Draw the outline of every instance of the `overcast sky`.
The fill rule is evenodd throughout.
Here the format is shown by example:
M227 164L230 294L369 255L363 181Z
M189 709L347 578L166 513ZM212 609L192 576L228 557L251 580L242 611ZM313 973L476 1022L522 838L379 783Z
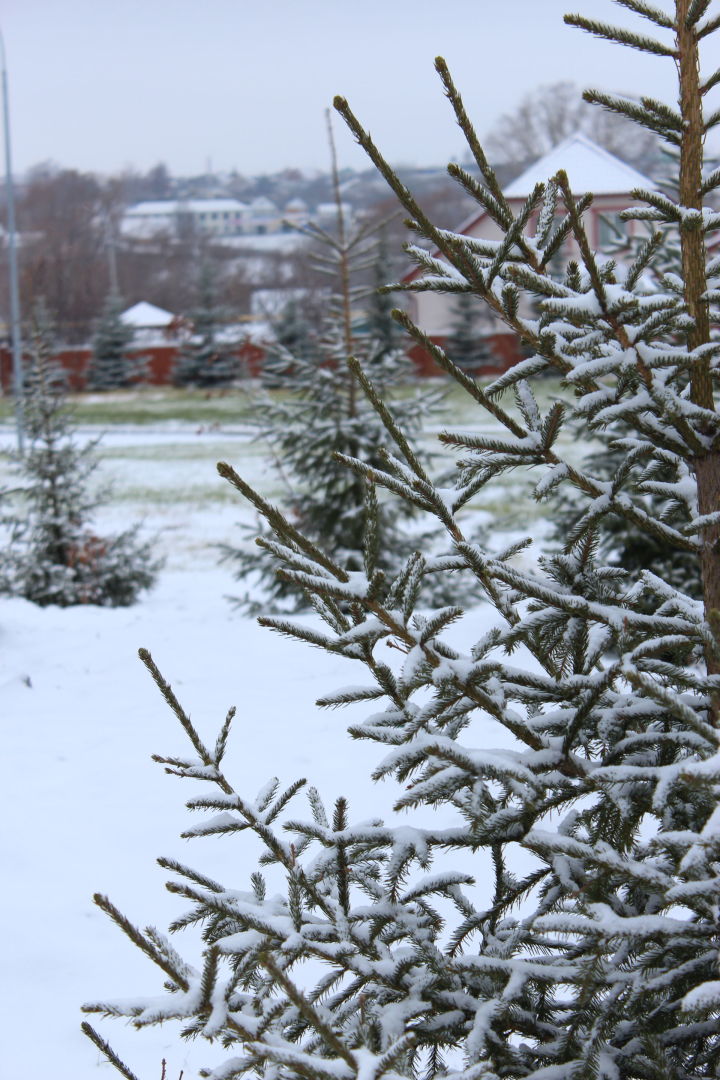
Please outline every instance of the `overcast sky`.
M341 92L393 163L438 164L462 153L463 144L432 66L435 54L446 58L481 134L536 85L567 79L582 85L675 98L674 63L599 41L562 24L562 13L571 10L649 31L650 25L606 0L374 0L4 0L0 17L7 55L15 171L20 172L41 161L108 174L131 166L143 171L163 160L174 174L197 174L208 167L256 175L289 166L327 168L323 109ZM337 132L341 165L362 166L365 157L347 134ZM711 37L704 68L720 66L720 49Z

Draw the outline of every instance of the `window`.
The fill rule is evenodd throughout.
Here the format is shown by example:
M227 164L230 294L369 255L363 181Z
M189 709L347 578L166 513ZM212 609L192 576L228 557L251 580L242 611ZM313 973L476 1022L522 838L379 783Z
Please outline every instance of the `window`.
M597 245L599 249L604 251L611 250L624 240L627 236L627 224L621 220L619 211L610 211L597 213Z

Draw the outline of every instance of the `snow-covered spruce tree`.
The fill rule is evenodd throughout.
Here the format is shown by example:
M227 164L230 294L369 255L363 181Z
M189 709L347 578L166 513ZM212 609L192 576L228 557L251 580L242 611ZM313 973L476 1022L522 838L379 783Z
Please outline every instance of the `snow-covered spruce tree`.
M139 541L137 527L113 536L97 535L90 526L93 513L106 498L92 487L91 478L97 466L94 443L79 445L75 439L72 418L66 402L64 373L53 359L53 331L45 310L37 308L31 344L31 356L24 375L24 420L28 446L23 456L15 458L17 485L4 501L1 522L7 537L0 550L0 593L22 597L42 606L92 604L107 606L128 606L153 584L160 565L149 542Z
M221 339L223 324L226 320L226 315L218 300L217 268L206 258L200 265L196 285L196 304L189 315L194 332L182 349L173 373L173 382L179 386L193 386L202 388L228 387L238 375L238 361L229 348Z
M399 780L398 808L423 814L399 828L362 817L353 825L342 799L330 814L311 790L311 820L285 810L298 788L266 787L254 801L237 792L221 768L229 717L214 747L203 743L146 652L143 658L192 741L189 757L165 761L172 772L206 781L212 790L189 805L211 814L189 834L252 830L265 844L265 861L285 873L286 895L268 892L259 871L244 892L165 859L174 891L192 903L175 927L202 922L206 943L202 969L189 966L156 931L139 932L103 897L97 901L158 966L171 992L160 997L88 1006L145 1025L176 1016L189 1034L217 1041L214 1080L251 1073L277 1080L442 1076L468 1080L701 1080L720 1070L718 935L720 628L720 427L714 397L719 352L708 327L720 296L717 262L706 262L705 239L720 221L703 203L720 178L702 173L704 135L720 118L702 107L720 72L700 75L698 48L720 25L707 0L677 0L662 9L639 0L619 0L654 24L651 35L568 15L569 24L673 62L679 77L678 106L601 96L605 106L630 116L681 149L680 202L647 191L629 216L681 224L682 290L649 294L637 285L662 240L653 234L632 266L598 265L582 222L591 197L575 199L563 171L537 187L517 216L504 198L442 59L437 70L481 173L479 183L454 164L450 170L500 226L503 239L487 242L437 230L395 175L341 98L336 105L437 253L415 250L427 274L414 288L475 292L534 348L534 355L483 389L435 349L434 355L506 435L444 434L462 453L455 490L436 490L393 420L383 412L398 449L383 470L356 462L351 468L443 521L456 550L442 568L471 567L498 616L462 654L445 634L462 607L416 613L417 582L430 567L419 552L392 581L377 572L370 554L365 574L352 572L302 535L224 463L219 471L264 513L278 535L273 547L287 575L315 594L324 628L268 617L262 624L365 666L367 682L324 696L320 705L373 701L375 711L350 732L378 743L383 755L375 775ZM534 469L540 500L557 484L571 485L585 505L585 530L570 549L528 569L514 565L511 551L492 552L466 539L461 508L492 479L518 468ZM595 558L596 539L610 510L699 556L703 596L697 603L647 571L626 576ZM636 435L612 481L599 481L564 458L562 401L541 413L531 381L551 367L560 372L592 431L622 416ZM693 509L682 533L653 514L625 487L629 468L661 459L676 462L681 477L673 492ZM580 253L559 283L545 269L562 238L552 225L561 211ZM527 291L542 298L540 320L522 315ZM514 388L519 411L510 411L499 395ZM401 316L411 334L432 349L419 330ZM361 384L372 398L372 385L356 366Z
M364 550L370 526L379 564L386 570L400 566L415 543L401 519L410 515L384 502L377 507L374 488L359 474L337 460L347 456L378 465L390 443L387 431L376 411L361 392L346 363L349 356L359 357L385 398L413 377L412 365L400 349L388 350L388 336L372 332L365 320L372 290L363 279L378 259L377 228L371 225L351 226L343 211L335 149L330 129L331 162L337 214L334 232L312 224L300 230L315 241L314 265L329 281L327 305L321 324L311 330L298 353L277 344L266 364L266 378L279 393L265 390L253 402L254 424L259 436L269 447L283 491L279 501L284 513L297 528L354 571L364 568ZM275 555L254 544L256 529L250 529L246 546L222 549L236 566L238 580L246 585L250 574L254 589L238 601L251 610L296 610L309 607L306 590L278 575ZM393 395L392 411L405 428L417 433L423 417L439 400L436 390ZM262 599L257 599L256 584L261 585Z
M103 310L96 326L92 344L93 349L88 374L88 389L95 391L101 391L125 388L137 380L136 363L127 355L134 336L132 328L123 322L121 315L123 308L122 298L116 293L110 293L106 300Z

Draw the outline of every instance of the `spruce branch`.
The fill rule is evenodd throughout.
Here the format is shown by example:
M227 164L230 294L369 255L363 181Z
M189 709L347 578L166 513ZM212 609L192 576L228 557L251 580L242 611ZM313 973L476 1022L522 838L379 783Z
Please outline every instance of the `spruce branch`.
M675 24L671 17L660 9L642 0L615 0L619 5L644 17L661 27L673 30L675 29ZM700 0L707 6L710 0Z
M495 220L504 223L507 219L502 206L491 192L480 184L475 178L459 165L451 162L447 167L448 174L454 179L461 184L469 196L476 200L488 213Z
M204 888L217 893L223 892L223 888L219 883L173 859L165 857L160 857L156 860L161 867L185 877Z
M607 298L604 285L595 256L590 246L582 218L583 212L591 203L577 202L572 193L567 174L564 170L560 170L554 178L562 197L571 222L572 231L580 250L583 263L590 277L593 291L604 313L608 313Z
M213 754L213 760L218 767L221 762L225 752L232 722L236 713L236 707L232 706L228 711L225 721L221 729L217 739Z
M372 404L389 434L400 450L409 466L418 478L430 485L430 479L404 434L396 423L386 404L382 399L371 381L364 372L356 357L350 356L347 360L348 366L354 377L360 384L368 399Z
M83 1021L81 1025L81 1029L86 1036L90 1039L101 1053L106 1057L107 1061L111 1064L128 1080L139 1080L136 1076L114 1051L110 1045L87 1021Z
M697 37L698 41L715 32L720 28L720 15L718 15L704 23L697 31Z
M447 64L443 57L439 56L435 58L435 67L441 79L446 95L452 106L458 123L466 139L484 181L498 211L497 222L507 229L512 225L514 216L475 132L474 127L466 111L462 98L454 84Z
M577 27L595 36L648 53L678 59L678 51L655 39L640 35L620 27L616 27L590 19L578 14L569 14L564 16L564 22L568 25Z
M219 771L217 762L213 755L209 752L202 741L189 716L185 712L173 691L171 685L165 680L147 649L141 648L138 652L139 657L149 672L165 700L179 721L193 746L200 760L205 767L213 770L213 780L228 794L232 793L232 788ZM223 729L230 723L227 717Z
M345 571L302 533L294 527L280 511L269 503L239 476L229 463L221 462L217 466L218 473L227 480L247 499L251 502L275 531L281 536L286 536L303 551L341 582L347 582L348 578Z
M720 82L720 68L717 68L703 83L700 91L703 96L707 93Z
M359 144L395 193L401 203L412 215L422 233L435 242L437 247L443 250L439 231L435 228L419 206L409 190L400 180L378 150L370 136L362 127L343 97L337 95L334 100L334 107L343 118Z
M644 97L640 103L626 98L622 98L592 88L583 92L583 99L591 104L597 104L610 112L624 117L652 131L672 145L679 146L682 121L676 111L665 105Z
M415 341L430 353L435 363L453 377L464 390L472 397L489 413L501 422L514 435L521 438L526 434L524 430L482 387L478 382L456 365L442 348L438 345L411 320L407 313L400 309L394 309L393 318L412 336Z
M538 183L525 202L519 213L507 230L504 238L498 248L495 258L484 274L482 283L485 289L489 293L493 282L500 272L508 258L511 251L515 246L524 247L524 231L531 217L542 200L545 193L545 183ZM455 245L460 249L460 241L454 241Z
M709 131L720 123L720 110L716 110L707 117L703 125L704 133Z
M189 984L185 975L176 964L170 962L169 958L158 950L148 937L139 931L115 906L107 897L97 893L93 898L96 905L108 915L141 951L163 970L173 984L183 991L189 991ZM83 1011L98 1011L94 1006L84 1006Z
M325 1022L311 1003L280 967L276 965L266 952L261 957L261 962L276 983L280 985L289 998L312 1028L318 1033L329 1048L340 1058L348 1064L355 1074L357 1066L354 1058L343 1042Z
M690 0L685 18L685 27L689 29L695 25L705 14L710 6L711 0Z

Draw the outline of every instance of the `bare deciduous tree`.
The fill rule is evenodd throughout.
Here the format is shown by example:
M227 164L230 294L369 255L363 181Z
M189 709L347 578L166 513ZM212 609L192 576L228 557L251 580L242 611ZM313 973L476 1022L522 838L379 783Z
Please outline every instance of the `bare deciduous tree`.
M486 137L484 144L490 156L499 162L522 162L537 159L564 139L578 131L582 131L611 152L628 161L641 162L652 156L656 145L655 135L638 129L624 117L594 108L583 100L580 89L571 81L561 81L556 83L539 86L523 98L515 109L502 115Z

